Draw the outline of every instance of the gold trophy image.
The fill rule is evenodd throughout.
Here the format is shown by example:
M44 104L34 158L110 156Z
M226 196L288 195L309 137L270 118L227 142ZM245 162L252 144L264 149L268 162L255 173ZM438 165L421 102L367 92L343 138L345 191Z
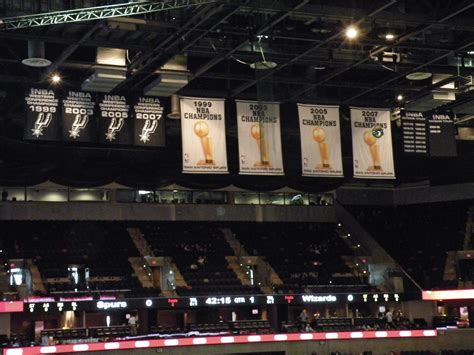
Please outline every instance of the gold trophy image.
M330 160L329 155L328 144L325 142L326 138L326 133L322 128L318 127L317 127L313 129L313 137L314 141L318 143L321 160L321 164L316 165L316 169L330 169Z
M377 143L377 139L374 135L372 130L366 130L363 135L364 140L365 142L369 147L373 164L374 165L370 167L369 166L368 171L378 171L382 170L380 158L380 146L375 143Z
M257 167L263 167L263 168L267 167L267 168L271 166L269 159L268 146L267 142L261 129L260 124L255 124L251 126L251 134L254 139L255 139L260 152L260 161L255 163L254 166Z
M197 165L214 165L212 150L212 138L208 137L209 131L209 127L205 121L197 121L194 126L194 132L200 139L202 147L203 152L205 159L197 162Z

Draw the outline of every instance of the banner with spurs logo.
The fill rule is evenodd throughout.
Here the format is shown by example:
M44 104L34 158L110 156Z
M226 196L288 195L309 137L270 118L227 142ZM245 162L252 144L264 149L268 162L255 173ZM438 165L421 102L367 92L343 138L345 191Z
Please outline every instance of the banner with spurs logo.
M135 102L133 106L134 132L134 145L149 147L160 147L165 146L165 118L163 114L164 110L159 98L155 97L139 97Z
M97 121L96 116L97 112L95 99L91 93L79 91L68 91L66 96L62 101L62 136L63 140L71 142L97 142Z
M133 126L129 111L129 105L125 97L121 95L113 95L105 94L100 97L99 106L99 110L100 116L99 120L100 124L99 135L99 143L110 144L131 145L133 141Z
M42 141L51 141L59 139L59 121L60 117L59 100L57 94L53 90L42 88L32 88L26 93L25 98L26 110L27 110L25 127L24 132L24 139Z
M204 98L182 97L180 100L181 120L183 173L198 173L221 174L228 173L226 142L225 119L225 99L214 99Z

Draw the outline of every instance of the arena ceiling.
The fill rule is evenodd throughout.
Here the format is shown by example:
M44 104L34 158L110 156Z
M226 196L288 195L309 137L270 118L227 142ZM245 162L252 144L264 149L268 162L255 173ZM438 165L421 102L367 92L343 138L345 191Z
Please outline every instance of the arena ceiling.
M104 18L92 21L68 23L0 30L0 104L2 137L15 138L20 136L22 109L21 91L30 85L47 84L52 73L60 73L65 87L79 88L83 82L98 70L107 68L97 62L97 47L126 49L125 76L113 89L114 93L142 93L162 77L165 66L179 56L186 59L185 69L186 83L175 92L180 94L232 98L257 99L263 96L285 103L303 102L386 107L426 104L426 98L447 84L454 84L443 92L456 92L455 100L429 101L430 106L450 109L467 118L462 125L471 125L470 115L474 114L474 96L470 93L474 63L474 2L454 0L350 0L237 0L233 1L187 1L191 5L128 17ZM0 2L0 19L5 18L98 6L123 4L127 1L75 0L66 1L4 0ZM28 57L28 41L44 42L45 57L53 63L48 68L32 68L22 64L22 60ZM277 66L266 70L254 70L249 64L262 61L262 55ZM416 72L433 74L426 80L408 80L407 75ZM360 34L351 40L346 37L348 26L355 26ZM165 1L171 5L183 5L186 1ZM16 142L8 141L2 147L11 147ZM472 159L472 146L466 152ZM60 154L54 151L47 156Z

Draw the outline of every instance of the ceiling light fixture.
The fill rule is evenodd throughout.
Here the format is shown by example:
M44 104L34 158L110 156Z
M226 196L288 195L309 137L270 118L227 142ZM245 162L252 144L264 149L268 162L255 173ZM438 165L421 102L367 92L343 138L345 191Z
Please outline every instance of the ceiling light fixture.
M398 102L399 101L402 101L403 99L403 95L399 94L397 97Z
M406 74L406 79L415 81L424 80L425 80L431 77L432 75L432 73L424 72L414 72L407 75Z
M348 39L354 39L358 36L359 32L357 28L353 26L350 26L346 29L345 34Z
M386 34L385 37L386 40L390 41L395 39L395 35L394 34L389 32L389 33Z
M262 58L262 60L251 63L249 65L252 69L259 70L264 70L273 69L277 66L277 62L267 61L264 54L263 48L261 44L262 36L258 36L258 42L259 48ZM263 37L268 39L268 36Z
M52 83L56 84L60 82L61 81L61 77L57 74L53 74L55 75L52 75L51 79Z

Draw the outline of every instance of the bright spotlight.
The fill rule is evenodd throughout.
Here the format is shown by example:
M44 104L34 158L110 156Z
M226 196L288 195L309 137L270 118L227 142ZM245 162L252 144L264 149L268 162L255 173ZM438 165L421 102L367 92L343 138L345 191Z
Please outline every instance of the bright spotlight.
M395 35L392 33L388 33L385 35L385 39L389 41L390 41L395 39Z
M51 81L56 84L60 82L61 81L61 77L57 74L55 74L51 77Z
M402 101L403 99L403 95L399 94L397 97L398 102L399 101Z
M351 26L346 29L345 34L348 39L355 39L358 35L359 32L358 29L353 26Z

